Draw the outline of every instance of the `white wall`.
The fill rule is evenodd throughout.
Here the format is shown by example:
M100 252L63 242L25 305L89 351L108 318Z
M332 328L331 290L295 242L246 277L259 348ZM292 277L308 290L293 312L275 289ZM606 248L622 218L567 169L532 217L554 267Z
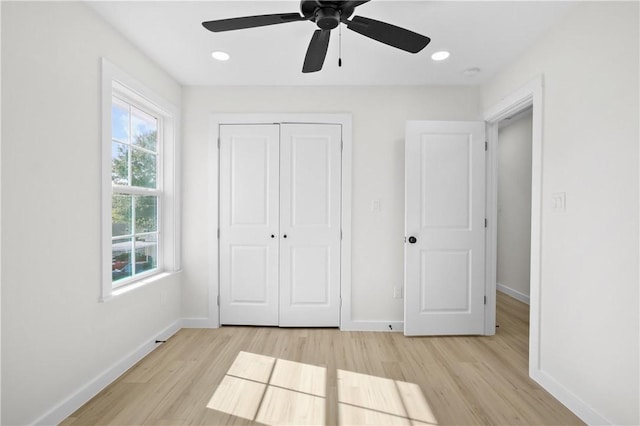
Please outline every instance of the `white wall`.
M2 293L2 424L24 424L44 419L53 422L60 411L56 407L141 346L151 344L158 333L177 322L180 312L179 276L134 291L105 303L98 303L101 268L100 253L100 90L101 86L100 59L102 55L179 107L181 102L181 87L108 26L81 2L3 2L2 9Z
M2 223L2 150L2 127L1 125L2 121L0 117L0 224ZM0 261L0 379L2 377L2 355L1 322L1 313L2 273L2 266ZM1 380L0 381L0 423L2 418L2 405ZM0 260L2 260L2 228L0 225ZM0 80L2 75L2 59L0 54ZM0 2L0 24L2 19L2 2ZM2 84L0 83L0 100L2 95ZM2 43L2 36L0 30L0 46ZM2 108L1 106L2 102L0 102L0 113Z
M211 275L208 263L216 262L217 254L208 259L207 226L209 222L217 223L217 217L208 217L208 203L218 201L208 199L206 189L209 175L218 165L207 163L210 145L210 114L216 112L291 112L352 113L353 121L352 271L352 320L367 321L403 321L403 299L393 299L393 286L403 284L404 186L404 128L406 120L476 120L480 117L479 94L476 88L448 87L439 88L398 86L394 87L236 87L229 88L201 87L186 87L183 94L184 139L183 150L183 266L185 271L183 293L183 315L188 318L203 318L208 316L207 306L209 282L218 283ZM372 199L380 199L381 213L371 213Z
M540 74L544 77L543 111L542 218L540 365L534 367L535 377L590 423L639 424L639 288L638 284L639 172L639 11L637 2L584 2L517 61L506 68L481 92L485 109ZM566 213L551 212L551 194L566 192Z
M2 263L0 260L0 378L2 377ZM0 225L2 222L2 135L2 120L0 117ZM0 422L2 422L2 381L0 380ZM2 226L0 226L0 259L2 259ZM2 77L2 55L0 55L0 80ZM0 2L0 25L2 22L2 2ZM0 99L2 99L2 84L0 81ZM0 30L0 45L2 45L2 33ZM2 102L0 102L0 112L2 112Z
M498 202L497 245L497 277L498 289L522 301L528 302L530 287L531 200L532 120L532 115L530 111L524 115L515 117L510 121L505 120L505 124L499 129L498 140Z

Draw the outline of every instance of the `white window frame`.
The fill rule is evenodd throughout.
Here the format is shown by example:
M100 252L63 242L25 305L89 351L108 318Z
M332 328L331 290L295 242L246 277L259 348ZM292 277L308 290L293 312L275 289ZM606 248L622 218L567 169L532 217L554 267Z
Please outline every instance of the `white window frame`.
M180 269L180 227L178 154L179 110L172 104L104 58L102 58L102 105L101 171L102 183L101 206L101 231L102 235L101 254L101 284L99 301L103 302L124 293L157 280ZM113 96L120 98L143 111L150 113L158 119L158 148L157 189L144 189L119 186L119 193L128 193L134 195L158 195L158 259L157 268L134 276L115 286L112 280L112 161L111 157L112 141L111 115Z

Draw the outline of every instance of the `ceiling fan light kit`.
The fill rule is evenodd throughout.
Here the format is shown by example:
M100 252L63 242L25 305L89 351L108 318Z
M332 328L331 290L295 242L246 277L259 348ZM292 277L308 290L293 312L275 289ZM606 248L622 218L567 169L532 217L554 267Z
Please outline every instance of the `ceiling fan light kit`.
M201 23L208 31L219 32L250 28L301 21L310 21L315 23L318 28L314 31L305 56L302 72L307 73L321 71L327 52L331 30L337 27L342 23L349 29L362 35L382 43L412 53L417 53L429 44L431 38L391 24L360 16L356 16L349 20L355 8L371 0L349 0L345 1L325 0L302 0L300 4L301 14L287 13L251 16L208 21Z

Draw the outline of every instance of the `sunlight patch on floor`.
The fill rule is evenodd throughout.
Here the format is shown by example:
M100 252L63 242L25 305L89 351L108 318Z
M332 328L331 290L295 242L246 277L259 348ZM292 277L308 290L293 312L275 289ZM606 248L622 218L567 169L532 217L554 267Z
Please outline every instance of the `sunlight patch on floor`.
M269 425L289 424L304 425L318 425L325 424L326 368L245 352L240 352L207 405L208 408Z
M326 368L245 352L240 352L208 403L208 408L267 425L326 425ZM437 425L436 419L419 386L415 384L337 369L338 416L340 425Z
M239 352L231 367L229 369L226 374L228 375L255 381L262 383L267 383L271 374L276 359L271 357L245 352Z
M266 425L322 425L326 423L325 418L325 399L323 398L278 387L269 386L266 391L265 396L255 420Z
M256 414L267 384L260 383L227 375L226 374L213 396L207 405L208 408L215 409L239 417L251 420L255 419Z
M437 425L437 421L419 386L411 383L347 371L337 369L338 391L339 421L340 425L369 424L376 424Z

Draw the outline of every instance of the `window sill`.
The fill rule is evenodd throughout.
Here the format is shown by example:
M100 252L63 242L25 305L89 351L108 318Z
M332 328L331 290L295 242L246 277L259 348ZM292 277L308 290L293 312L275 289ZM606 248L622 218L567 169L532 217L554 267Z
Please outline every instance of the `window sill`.
M162 280L168 277L175 275L179 273L179 271L173 271L171 272L163 272L149 276L122 286L117 288L112 291L110 295L100 297L98 302L104 303L112 300L120 296L128 293L140 288L144 287L148 285Z

